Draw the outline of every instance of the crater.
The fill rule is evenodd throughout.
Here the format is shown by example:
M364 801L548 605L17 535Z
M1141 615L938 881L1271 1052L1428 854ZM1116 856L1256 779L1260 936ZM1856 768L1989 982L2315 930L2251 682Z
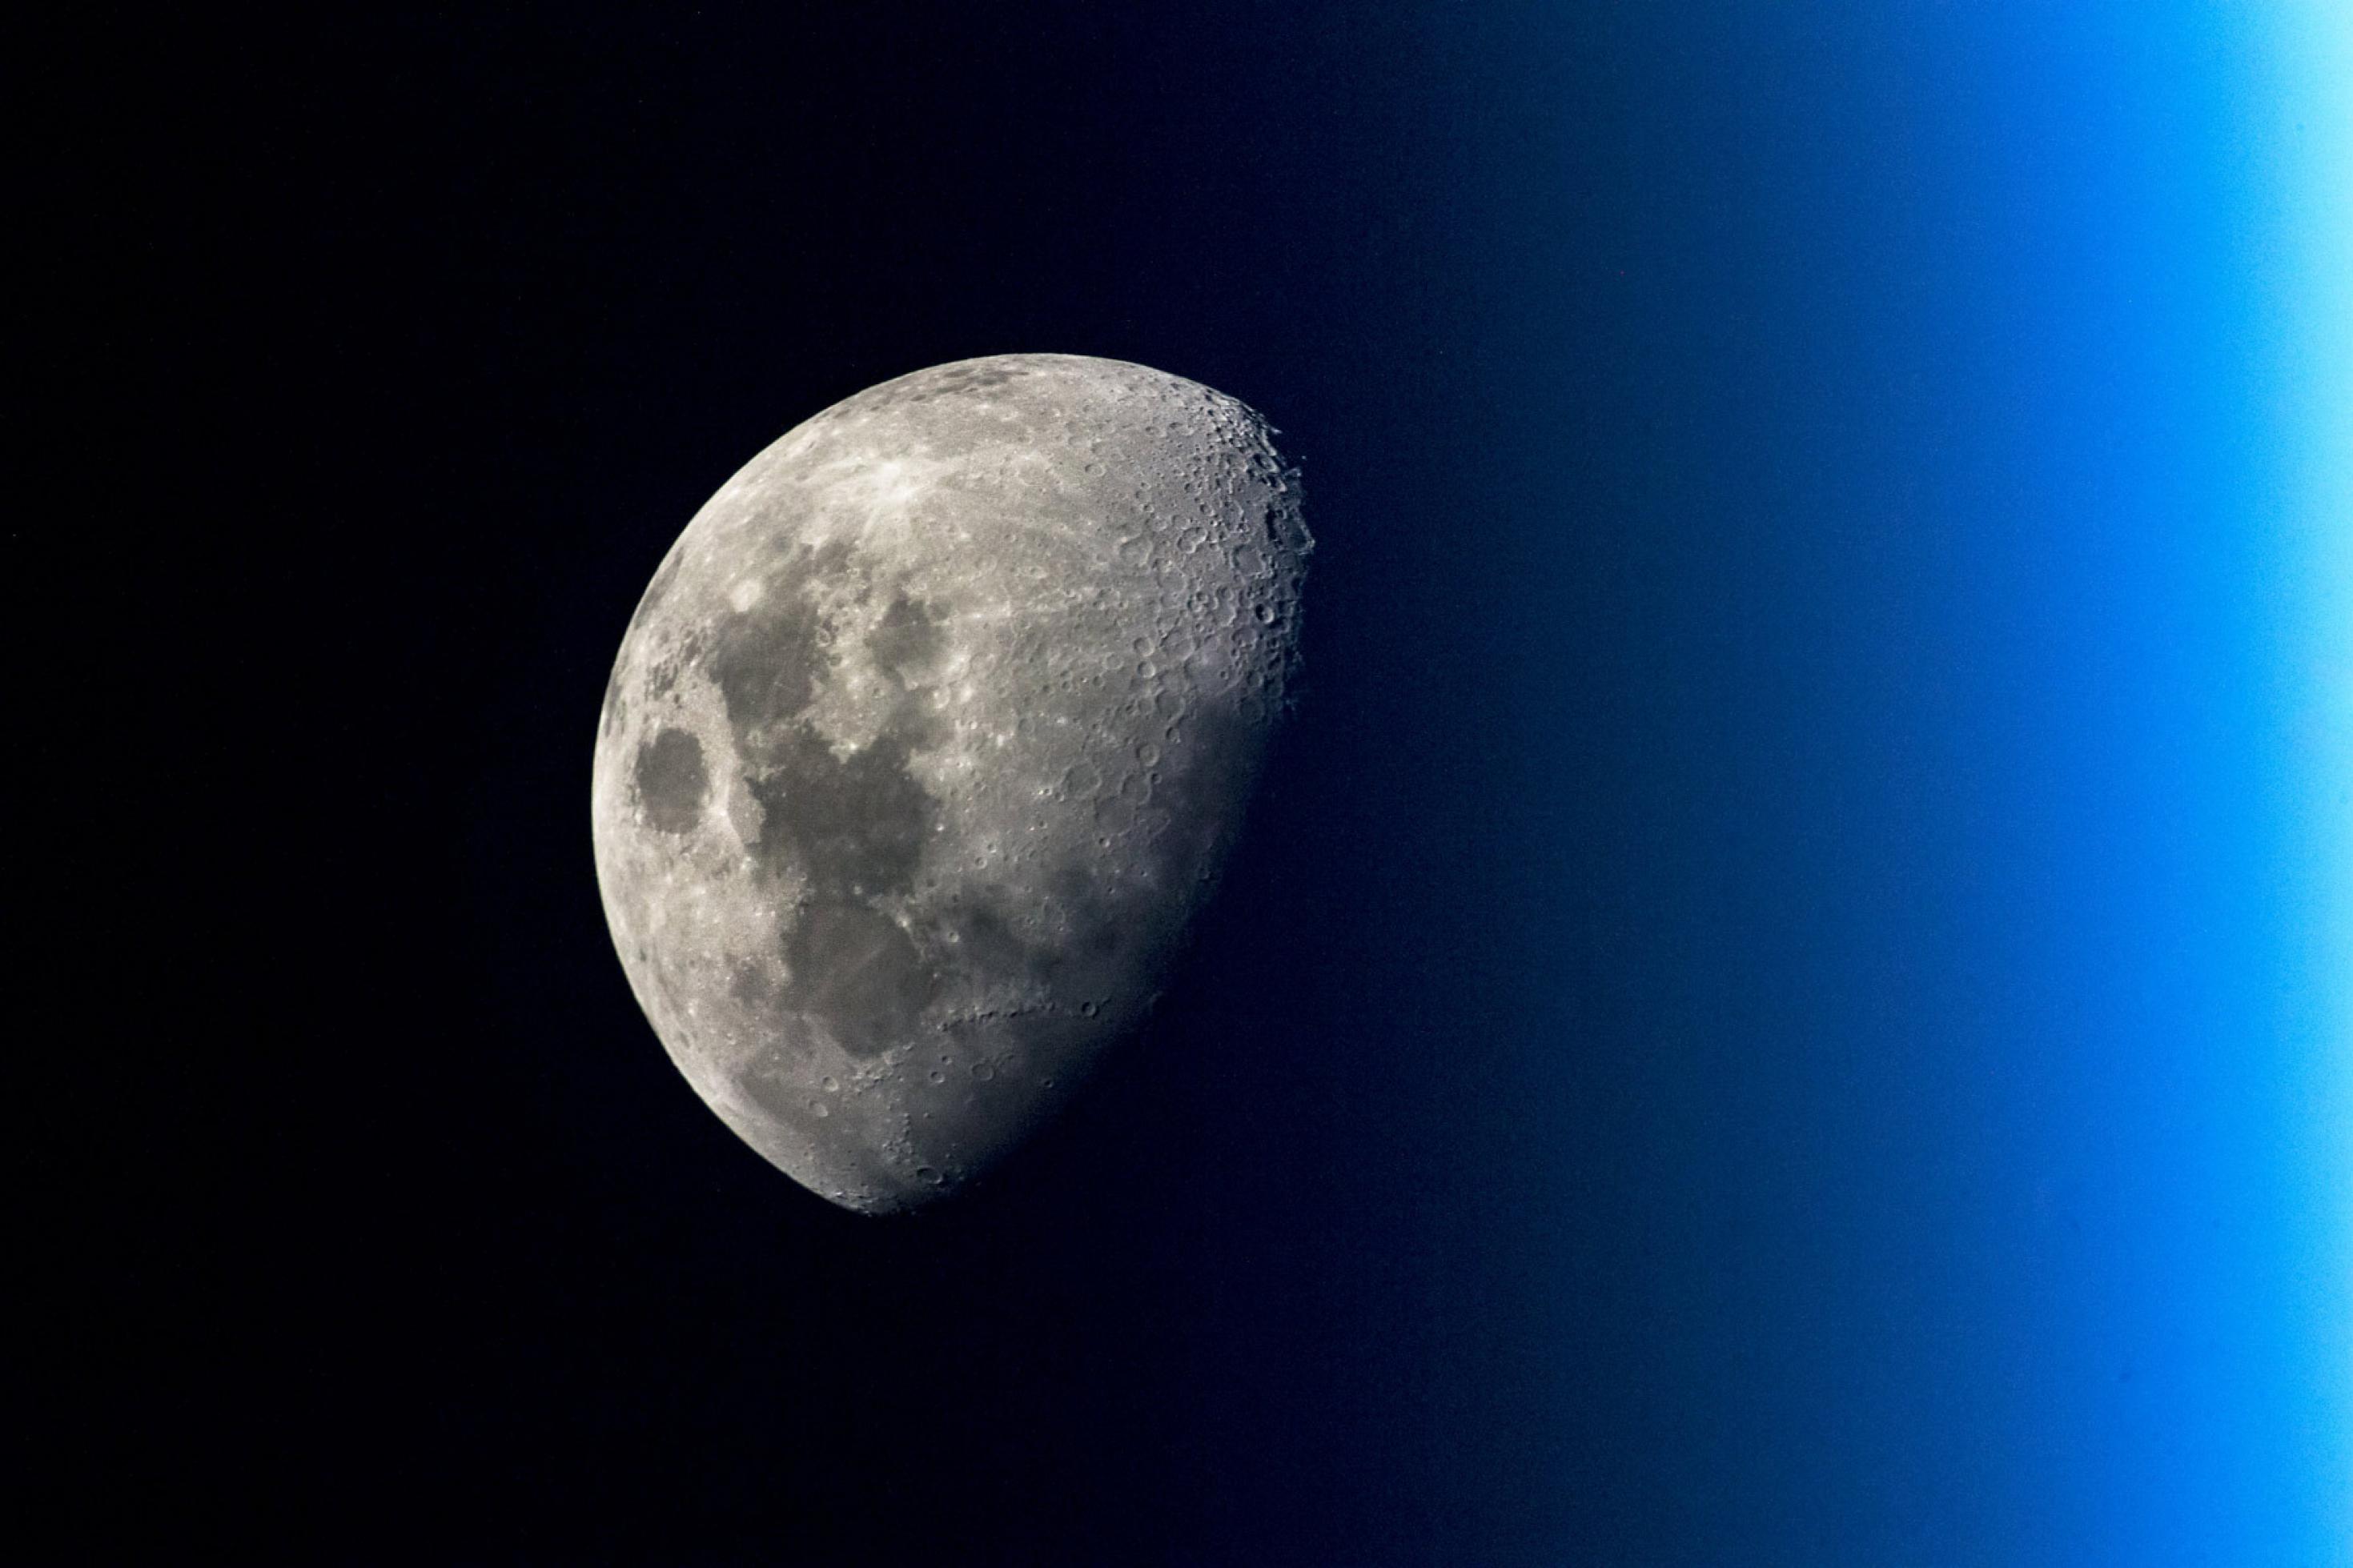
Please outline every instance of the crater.
M876 407L922 405L944 396L989 391L1006 386L1031 373L1027 367L1000 361L995 363L959 363L870 391L866 395Z

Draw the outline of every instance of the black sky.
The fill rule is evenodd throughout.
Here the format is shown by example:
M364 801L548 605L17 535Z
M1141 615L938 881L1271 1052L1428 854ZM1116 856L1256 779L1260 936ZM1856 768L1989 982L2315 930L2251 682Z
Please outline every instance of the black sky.
M60 575L156 603L139 685L93 681L118 717L85 801L144 825L139 908L90 885L84 929L161 928L115 999L157 1019L73 1074L76 1102L122 1108L72 1211L132 1215L101 1234L63 1219L61 1392L42 1408L53 1484L82 1496L101 1475L136 1499L94 1528L313 1561L1359 1561L1417 1554L1449 1504L1450 1370L1490 1353L1463 1207L1484 1166L1439 1160L1449 1106L1481 1100L1479 972L1490 963L1479 800L1501 739L1479 722L1480 594L1433 502L1463 436L1444 145L1426 54L1405 22L1271 5L1173 12L729 11L629 16L574 7L128 33L71 76L57 121L75 154L55 199L86 342L54 363L86 490L116 522L58 542ZM587 747L603 679L637 593L686 517L733 468L797 419L880 378L972 353L1032 349L1128 357L1206 381L1268 410L1304 462L1325 549L1311 602L1309 701L1217 913L1154 1025L1081 1110L968 1202L910 1225L864 1223L815 1201L748 1153L684 1089L633 1005L601 926L585 826Z

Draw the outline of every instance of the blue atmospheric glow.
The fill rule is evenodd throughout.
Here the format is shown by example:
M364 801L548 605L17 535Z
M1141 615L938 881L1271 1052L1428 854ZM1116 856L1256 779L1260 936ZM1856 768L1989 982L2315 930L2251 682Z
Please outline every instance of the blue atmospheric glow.
M1475 111L1499 148L1477 171L1474 255L1498 286L1481 353L1516 385L1525 504L1554 533L1559 627L1532 645L1528 683L1588 717L1551 777L1616 765L1642 785L1579 809L1647 851L1622 871L1562 863L1576 905L1531 867L1525 900L1555 910L1569 971L1598 975L1530 1046L1532 1090L1568 1103L1585 1080L1543 1063L1608 1020L1667 1066L1612 1080L1678 1142L1635 1197L1657 1256L1715 1261L1644 1282L1645 1382L1593 1324L1606 1270L1563 1244L1552 1283L1562 1410L1618 1400L1651 1456L1563 1468L1555 1515L1528 1504L1514 1549L1576 1540L1603 1483L1674 1499L1627 1538L1630 1561L2312 1564L2353 1563L2353 12L2337 0L2288 5L2133 5L1730 6L1708 27L1564 12L1498 27ZM1588 695L1604 668L1640 667L1649 710L1629 717ZM1641 994L1610 977L1639 963L1676 978Z
M2353 13L2330 0L2306 0L2276 12L2264 42L2271 121L2253 137L2264 185L2263 243L2273 263L2262 306L2271 362L2268 408L2277 426L2281 584L2275 652L2287 752L2284 814L2293 847L2281 894L2286 918L2303 937L2291 1027L2290 1097L2298 1109L2283 1139L2305 1265L2290 1304L2311 1385L2301 1425L2321 1489L2316 1557L2353 1562Z

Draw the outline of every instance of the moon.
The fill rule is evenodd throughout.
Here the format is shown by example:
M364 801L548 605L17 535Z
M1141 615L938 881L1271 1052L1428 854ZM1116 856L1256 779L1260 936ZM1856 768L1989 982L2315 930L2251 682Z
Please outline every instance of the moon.
M637 1000L690 1086L744 1142L812 1192L860 1213L906 1212L957 1190L1020 1143L1145 1016L1229 854L1297 676L1299 604L1309 551L1298 477L1253 409L1197 383L1132 363L1082 356L1018 353L948 363L883 383L815 415L752 459L694 515L653 576L625 633L603 702L592 779L595 862L608 926Z

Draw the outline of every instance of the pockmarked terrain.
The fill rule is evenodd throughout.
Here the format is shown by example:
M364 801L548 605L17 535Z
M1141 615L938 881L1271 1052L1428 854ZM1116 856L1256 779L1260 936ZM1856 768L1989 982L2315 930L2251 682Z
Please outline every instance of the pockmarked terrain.
M1297 668L1300 595L1309 550L1298 480L1258 414L1208 387L1134 364L1072 355L1007 355L943 365L882 384L813 416L754 458L702 508L659 566L626 633L605 699L592 776L595 855L608 924L638 1002L694 1090L754 1150L821 1196L865 1213L907 1210L956 1189L1020 1142L1144 1015L1231 847Z

